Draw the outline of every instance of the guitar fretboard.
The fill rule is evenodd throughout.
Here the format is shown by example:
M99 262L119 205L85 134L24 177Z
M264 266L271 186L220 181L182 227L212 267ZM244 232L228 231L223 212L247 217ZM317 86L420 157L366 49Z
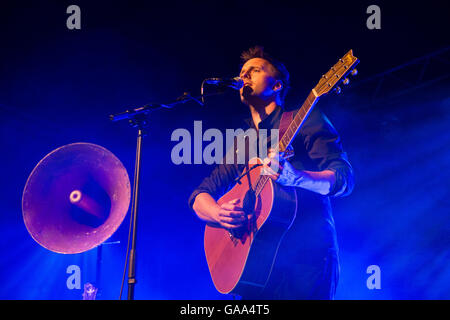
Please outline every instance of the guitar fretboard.
M279 152L284 152L292 142L299 130L310 113L314 106L318 100L318 96L315 94L314 90L312 90L303 104L292 120L279 142L278 147ZM268 179L270 179L268 175L260 175L257 181L254 189L256 197L259 195Z

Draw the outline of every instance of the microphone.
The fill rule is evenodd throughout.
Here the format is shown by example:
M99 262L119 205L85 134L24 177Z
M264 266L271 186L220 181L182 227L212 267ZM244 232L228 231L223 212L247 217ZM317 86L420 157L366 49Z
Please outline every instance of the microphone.
M204 80L205 83L210 84L224 86L237 90L241 89L244 85L244 84L243 80L239 77L236 77L232 78L209 78Z

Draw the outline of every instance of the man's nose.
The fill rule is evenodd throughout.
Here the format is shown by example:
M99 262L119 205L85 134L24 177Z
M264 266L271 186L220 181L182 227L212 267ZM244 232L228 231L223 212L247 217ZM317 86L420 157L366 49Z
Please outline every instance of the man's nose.
M250 73L247 71L243 73L240 77L242 79L250 79Z

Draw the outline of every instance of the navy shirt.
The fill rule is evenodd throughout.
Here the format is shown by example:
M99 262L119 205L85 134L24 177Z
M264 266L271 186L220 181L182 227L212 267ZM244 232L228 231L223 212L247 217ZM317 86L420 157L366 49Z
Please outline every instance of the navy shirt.
M342 145L340 137L328 119L316 106L311 112L300 129L292 144L294 156L288 160L296 169L313 171L334 170L336 177L336 182L329 195L325 196L302 188L297 188L298 202L298 209L295 221L283 239L279 249L277 259L281 259L282 263L304 263L309 260L320 260L332 250L337 253L338 248L334 221L330 203L330 197L341 197L350 194L353 188L353 171ZM201 193L209 193L216 201L235 185L235 179L243 172L244 164L217 164L209 176L205 177L199 186L191 195L189 199L189 204L191 208L197 195ZM278 107L258 125L260 129L266 129L279 128L281 117L284 111L281 107ZM247 119L247 127L254 127L252 119Z

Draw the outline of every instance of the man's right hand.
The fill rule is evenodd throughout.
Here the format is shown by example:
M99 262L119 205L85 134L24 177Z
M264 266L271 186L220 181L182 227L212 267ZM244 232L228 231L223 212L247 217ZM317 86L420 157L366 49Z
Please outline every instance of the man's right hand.
M216 214L214 218L221 226L227 229L235 229L240 227L246 222L248 218L243 210L242 205L240 199L236 199L226 202L220 205Z
M236 229L243 226L247 221L253 217L253 213L249 215L246 215L243 210L242 204L240 199L235 199L227 202L220 205L214 200L210 194L206 193L201 193L196 196L193 206L193 208L199 218L208 223L228 229Z

